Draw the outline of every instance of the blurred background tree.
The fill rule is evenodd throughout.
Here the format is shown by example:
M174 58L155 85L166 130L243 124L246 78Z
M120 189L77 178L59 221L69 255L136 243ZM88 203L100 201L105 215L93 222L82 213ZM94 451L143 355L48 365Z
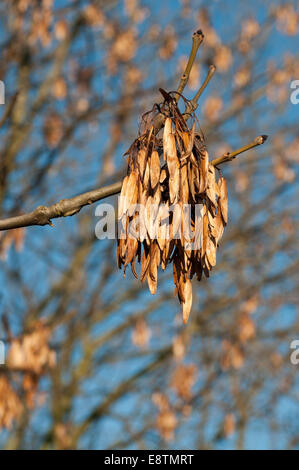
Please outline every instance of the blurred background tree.
M217 65L217 72L201 100L197 112L212 159L251 140L260 133L271 136L266 145L241 156L222 168L229 185L229 220L211 279L194 286L193 310L188 325L183 327L171 280L171 269L160 275L158 294L153 297L129 272L125 280L116 265L114 240L98 241L95 236L95 205L84 209L74 217L55 220L55 227L37 227L1 232L0 292L1 340L6 344L6 364L0 366L0 441L2 448L19 449L212 448L299 448L298 366L290 364L290 341L299 339L298 294L298 185L296 181L299 155L298 107L290 102L291 81L299 78L298 41L298 3L294 1L244 2L195 0L124 0L83 1L77 0L3 0L0 5L1 36L0 78L6 85L6 102L1 111L0 188L1 219L31 210L39 204L53 204L60 199L121 180L126 164L123 154L137 134L140 115L161 100L158 89L174 90L188 58L192 32L200 27L206 36L184 94L191 99L201 84L211 63ZM115 197L106 200L117 203Z

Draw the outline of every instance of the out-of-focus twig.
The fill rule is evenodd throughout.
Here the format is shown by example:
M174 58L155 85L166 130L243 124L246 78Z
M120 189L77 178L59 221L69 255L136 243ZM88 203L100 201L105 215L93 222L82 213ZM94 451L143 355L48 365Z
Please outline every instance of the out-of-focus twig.
M12 97L8 105L8 106L4 112L4 113L0 121L0 127L1 129L10 115L13 109L16 102L16 99L18 95L18 92L16 92Z

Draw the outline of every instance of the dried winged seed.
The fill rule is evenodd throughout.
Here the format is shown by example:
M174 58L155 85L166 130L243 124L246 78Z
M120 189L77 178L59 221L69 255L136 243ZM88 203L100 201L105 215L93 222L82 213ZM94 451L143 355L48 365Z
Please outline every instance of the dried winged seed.
M127 241L126 239L122 239L121 241L120 239L120 256L123 261L123 264L126 256L127 245Z
M160 178L160 183L163 183L165 180L167 176L167 173L165 168L163 168L161 169Z
M136 239L130 238L127 241L126 257L125 262L125 266L127 266L132 260L135 256L138 248L138 243Z
M190 155L190 160L193 165L197 168L199 167L198 163L195 157L193 152L191 152Z
M118 268L121 269L122 265L122 260L120 254L120 242L123 240L118 240L118 242L116 256Z
M188 132L184 131L182 134L182 138L184 143L184 147L187 154L189 147L190 137ZM192 147L191 148L192 150Z
M141 178L143 179L146 163L146 150L143 148L138 151L137 159L139 172Z
M207 255L206 253L204 261L204 271L206 276L208 277L206 273L206 269L209 272L212 268L212 267L209 262Z
M175 240L174 239L173 223L173 222L171 219L171 222L169 224L169 240L172 241L177 241Z
M188 132L183 132L183 139L185 150L185 155L188 156L191 154L193 147L194 143L195 131L195 122L193 122L190 135Z
M121 239L125 239L127 236L127 215L125 214L119 219L118 220L117 228L118 232L118 238Z
M161 252L158 245L158 243L156 240L156 262L157 268L159 267L161 259Z
M195 233L194 232L194 224L192 224L191 214L191 210L189 205L185 205L182 209L182 227L181 225L182 235L181 240L184 241L185 251L189 251L191 248L191 244L194 238Z
M168 238L165 242L165 244L164 248L162 252L161 259L161 266L163 270L166 268L168 259L169 246L170 242Z
M146 204L145 211L145 224L149 238L150 239L154 239L157 235L157 229L159 221L159 205L154 203L154 200L152 196L149 196L149 197Z
M217 207L217 201L215 187L216 182L215 177L215 168L213 165L209 165L209 169L207 175L208 175L207 182L207 187L206 192L207 196L211 202L214 206L215 207Z
M178 296L178 286L176 282L174 280L174 287L175 285L174 292L174 297Z
M169 134L167 139L167 143L164 147L164 152L166 156L166 159L169 172L170 178L174 178L176 170L177 170L178 166L177 150L176 149L175 138L173 134Z
M215 191L217 198L220 196L220 192L218 184L215 178Z
M147 190L145 189L143 189L139 191L139 204L143 207L145 207L147 200Z
M217 205L215 206L213 205L209 199L208 198L207 203L208 214L210 214L211 220L209 217L209 221L212 221L216 216L217 209L216 211Z
M155 282L157 282L157 268L156 257L155 255L151 255L150 258L149 275L150 278Z
M169 200L171 204L176 203L178 198L178 192L179 188L177 182L178 184L178 179L176 178L174 179L170 179L169 182Z
M134 193L134 195L131 201L131 203L129 207L128 208L127 213L129 217L133 216L136 212L138 200L138 187L137 187Z
M144 247L143 254L142 253L141 271L140 278L141 282L143 282L148 272L150 262L150 258L149 249Z
M148 197L145 204L145 215L144 213L145 219L145 226L147 230L148 234L150 234L151 230L151 207L153 203L153 199L152 196L148 196Z
M128 234L128 238L133 238L138 239L139 237L139 226L138 222L137 213L135 216L131 217L130 218L129 224L127 232Z
M137 215L139 221L138 232L138 237L137 237L141 243L143 242L146 237L147 233L147 231L145 223L145 205L143 201L143 197L142 195L142 200L139 201L139 203ZM146 201L145 197L144 200Z
M147 190L149 184L150 174L150 168L149 163L147 160L146 164L144 176L143 181L143 186L144 190Z
M146 231L146 236L144 241L147 246L150 247L151 241L151 240L147 232Z
M206 191L208 179L209 158L207 151L204 151L200 162L200 185L199 192L202 193Z
M181 303L185 302L186 298L185 300L184 283L185 280L183 275L181 273L178 278L178 285L176 286L177 288L177 293L180 303Z
M136 170L134 170L130 173L129 177L126 190L126 208L128 212L128 215L132 215L134 212L138 197L138 181L139 179L138 174Z
M127 186L129 178L128 176L125 176L124 181L123 179L122 187L119 199L118 200L118 216L119 220L126 212L127 208L126 200L127 200L126 192L127 194Z
M203 258L205 254L209 236L209 228L208 217L206 207L204 212L203 219L203 241L202 248L201 253L202 251L202 256Z
M165 120L163 136L163 141L164 157L165 161L166 159L166 155L168 147L168 138L170 134L171 136L172 130L172 122L170 118L166 118Z
M178 168L176 168L175 172L174 177L169 179L169 199L171 204L176 203L178 199L179 194L180 180L180 172Z
M181 230L182 212L182 208L181 203L177 203L176 205L175 203L173 210L172 229L172 238L174 238L177 233L181 233L179 231Z
M200 183L200 172L198 167L192 164L192 167L193 179L196 193L199 193Z
M121 234L118 235L120 239L120 255L123 260L125 259L126 253L127 235L128 222L129 218L127 216L123 216L122 221L123 224L121 228Z
M214 243L211 238L209 238L207 243L206 256L209 262L210 266L215 266L216 264L216 247Z
M159 220L158 235L158 243L161 250L163 252L165 246L167 241L168 235L168 225L167 220L169 216L168 207L166 204L161 204L159 207L159 211L158 216Z
M190 152L193 148L195 136L195 122L194 120L192 126L191 130L189 146L190 150Z
M189 192L191 195L194 202L195 202L196 198L195 181L195 177L194 170L195 168L189 161L188 166L188 180Z
M184 204L188 204L189 197L189 193L188 174L188 167L186 163L182 165L181 169L180 188L180 193L181 199Z
M190 313L192 305L192 287L191 280L187 278L182 287L184 293L184 297L185 299L182 303L182 308L183 322L186 324L188 320Z
M179 158L181 163L186 161L190 156L192 150L192 146L190 146L190 140L188 132L184 132L180 134L183 141L184 147L185 148L181 149L178 139L178 137L177 136L178 146L180 150L180 156Z
M218 181L218 185L220 194L219 199L221 212L223 219L224 223L227 224L228 214L228 204L227 189L226 180L222 177L220 177Z
M166 242L165 231L164 227L166 226L164 225L160 225L158 229L158 237L157 239L160 250L163 252Z
M151 276L148 274L147 278L148 284L149 289L152 295L154 295L156 293L157 287L157 280L152 280Z
M185 261L185 266L186 270L188 273L190 272L191 264L192 250L188 248L188 244L185 244L185 249L184 253Z
M203 219L201 214L196 216L195 232L194 243L194 248L198 251L200 251L202 247L203 241Z
M170 240L166 238L164 248L161 254L161 263L162 269L165 269L167 265L168 259L169 248L170 244Z
M159 208L159 216L162 222L163 221L169 221L169 205L168 200L167 202L160 205Z
M157 265L158 253L160 253L159 247L158 246L155 239L153 241L150 248L150 259L151 257L150 263L149 274L153 281L157 280Z
M214 226L212 229L211 233L215 239L216 243L217 245L222 236L224 231L224 227L223 220L221 216L220 207L220 201L218 204L218 211L216 216L214 220Z
M209 226L210 232L215 225L215 221L216 215L214 216L210 211L210 207L207 213L208 214Z
M150 176L151 186L154 190L159 181L160 175L160 162L159 155L157 151L153 151L150 158Z
M153 204L158 205L158 207L161 201L161 191L160 186L157 186L157 187L154 194L153 199Z
M208 277L209 279L210 275L209 269L206 264L204 264L202 268L204 273L207 279Z
M131 262L131 269L133 274L136 279L138 279L138 277L135 267L135 258L133 258L133 260Z

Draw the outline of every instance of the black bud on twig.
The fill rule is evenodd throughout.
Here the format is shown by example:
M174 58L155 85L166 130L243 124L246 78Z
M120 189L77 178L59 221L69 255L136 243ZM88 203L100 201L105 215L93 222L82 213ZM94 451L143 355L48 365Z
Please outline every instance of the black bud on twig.
M204 38L204 35L201 29L199 29L193 33L193 36L197 35L195 36L202 36L200 37Z

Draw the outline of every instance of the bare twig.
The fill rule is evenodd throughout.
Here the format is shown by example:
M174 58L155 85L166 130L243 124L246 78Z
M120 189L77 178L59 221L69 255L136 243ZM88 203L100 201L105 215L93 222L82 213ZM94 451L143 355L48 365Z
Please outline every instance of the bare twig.
M203 31L199 30L194 32L192 38L192 46L188 61L184 72L181 77L180 82L177 89L176 99L177 103L188 81L196 56L198 49L204 38ZM163 127L165 119L165 115L163 113L159 113L155 118L154 127L154 131L156 135Z
M200 97L210 81L214 74L216 70L216 66L212 64L209 68L209 70L206 78L202 85L194 97L188 104L186 108L185 115L191 114L193 112L197 109L198 105L198 101Z
M211 165L217 166L220 164L231 161L232 160L238 155L257 146L261 145L267 140L268 136L266 135L262 135L255 138L254 141L232 152L228 152L224 154L220 157L211 161Z
M10 101L8 106L4 112L4 113L0 121L0 129L4 125L9 116L10 116L13 109L15 105L19 92L15 92Z
M39 206L32 212L17 216L1 220L0 223L0 231L22 227L38 225L42 226L47 225L53 226L51 219L62 217L72 216L80 211L82 207L93 203L109 196L119 193L121 189L122 182L118 182L108 186L87 192L69 199L62 199L57 203L50 206Z
M204 38L204 36L201 30L198 30L193 34L192 41L193 39L191 52L184 72L181 77L179 85L177 89L178 94L177 95L176 100L178 101L180 96L182 93L188 81L190 73L191 72L198 49Z

